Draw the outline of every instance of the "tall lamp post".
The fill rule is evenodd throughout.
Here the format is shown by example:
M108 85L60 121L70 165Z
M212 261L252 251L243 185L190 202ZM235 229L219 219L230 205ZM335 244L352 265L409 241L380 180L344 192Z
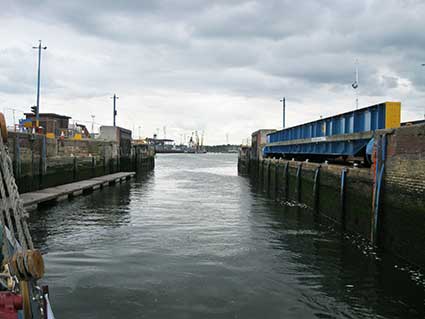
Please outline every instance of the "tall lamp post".
M42 47L41 43L43 42L40 39L39 41L39 45L31 48L39 50L38 51L38 67L37 86L37 92L36 111L36 128L40 127L39 126L39 111L40 93L40 76L41 56L41 51L42 49L45 50L47 49L47 46Z
M358 65L358 61L356 58L355 65L355 80L352 84L352 87L355 91L356 100L355 98L356 107L356 111L358 108L359 104L358 93L359 79Z
M116 117L117 113L116 108L116 100L120 98L114 94L113 97L111 97L113 100L113 125L115 128L116 124Z
M286 99L284 96L280 101L281 102L282 102L283 111L282 124L283 128L285 128L285 119Z
M425 108L424 110L424 120L425 118ZM425 66L425 63L422 63L422 66Z

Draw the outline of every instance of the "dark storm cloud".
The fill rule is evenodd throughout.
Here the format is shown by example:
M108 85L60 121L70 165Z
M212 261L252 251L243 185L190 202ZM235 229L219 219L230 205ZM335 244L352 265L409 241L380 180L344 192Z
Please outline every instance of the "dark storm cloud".
M118 43L123 42L150 47L153 51L165 46L175 63L185 63L185 67L210 67L217 68L248 67L275 77L293 78L316 83L344 84L350 81L350 69L355 58L359 58L363 63L368 64L366 76L375 77L380 63L375 55L382 55L386 62L394 63L391 68L401 71L397 59L401 56L415 56L419 59L425 38L423 17L425 13L424 5L417 1L386 1L385 5L380 1L191 1L61 1L35 1L11 2L12 12L26 16L30 13L33 19L40 19L47 23L65 24L83 34L106 39ZM414 80L414 74L405 74ZM368 61L369 54L373 60ZM410 61L402 61L405 65Z

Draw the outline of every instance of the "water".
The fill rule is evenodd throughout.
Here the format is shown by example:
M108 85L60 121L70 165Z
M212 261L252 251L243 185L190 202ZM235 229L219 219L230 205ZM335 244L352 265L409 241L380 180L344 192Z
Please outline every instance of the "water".
M424 285L401 266L385 256L377 258L326 225L316 221L309 209L281 205L258 193L248 179L236 175L236 155L203 154L199 155L174 154L158 156L155 171L151 175L129 183L118 185L44 209L31 215L31 229L36 245L44 251L52 302L58 319L73 318L377 318L425 318Z

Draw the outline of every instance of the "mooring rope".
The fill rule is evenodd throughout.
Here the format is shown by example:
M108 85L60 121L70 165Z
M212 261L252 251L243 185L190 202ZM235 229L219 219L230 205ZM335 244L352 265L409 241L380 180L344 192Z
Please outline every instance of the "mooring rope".
M0 131L0 176L1 180L0 185L1 207L1 216L0 220L4 228L7 227L12 237L15 242L10 243L16 248L18 248L16 241L18 241L23 250L33 249L33 242L29 230L25 215L25 210L23 206L13 174L13 168L12 161L9 155L7 146L3 142Z

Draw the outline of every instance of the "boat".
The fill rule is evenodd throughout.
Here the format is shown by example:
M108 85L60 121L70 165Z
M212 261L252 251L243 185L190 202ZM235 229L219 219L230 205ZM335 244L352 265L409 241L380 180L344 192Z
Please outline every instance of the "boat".
M199 154L203 154L207 153L207 152L203 145L204 136L203 132L201 137L200 139L197 131L194 132L192 132L192 134L190 138L187 146L184 151L186 153Z
M4 115L0 112L0 199L1 203L0 220L0 243L2 248L0 252L0 318L9 319L55 319L50 304L48 286L40 286L39 282L44 274L44 262L41 252L34 247L26 218L27 214L24 209L13 174L12 161L9 155L7 145L7 128Z

